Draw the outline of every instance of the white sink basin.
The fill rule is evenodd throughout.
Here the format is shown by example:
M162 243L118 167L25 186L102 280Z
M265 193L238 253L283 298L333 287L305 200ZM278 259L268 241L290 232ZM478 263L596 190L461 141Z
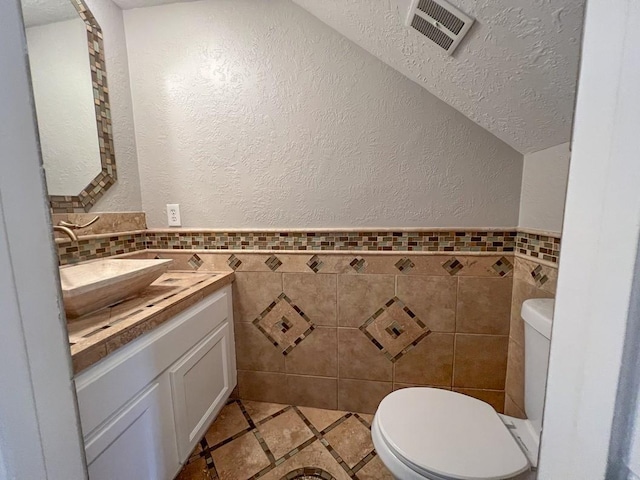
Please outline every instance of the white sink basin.
M68 318L76 318L85 314L119 302L127 298L134 296L149 285L167 270L172 260L152 259L105 259L89 263L60 267L61 284L65 310Z

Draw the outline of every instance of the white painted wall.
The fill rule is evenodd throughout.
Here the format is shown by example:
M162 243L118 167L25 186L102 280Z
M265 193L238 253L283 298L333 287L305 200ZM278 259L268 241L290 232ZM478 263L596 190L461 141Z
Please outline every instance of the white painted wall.
M76 195L90 183L101 170L100 154L85 23L79 17L75 19L26 28L31 76L34 94L40 140L49 193L57 195Z
M279 228L428 226L432 227L513 226L517 224L522 162L520 154L440 100L360 48L290 1L221 0L184 3L125 11L125 18L144 209L151 227L166 226L165 204L180 203L183 227Z
M520 202L520 216L519 227L561 233L563 218L570 158L569 143L565 143L541 151L525 155Z
M38 148L33 102L27 72L26 44L18 1L1 1L0 6L0 143L0 251L0 324L0 456L1 460L0 477L9 479L78 480L86 477L77 415L68 341L60 302L58 274L44 184L44 174Z
M640 232L640 143L637 136L640 131L640 29L640 3L634 0L589 0L587 9L564 225L562 249L552 339L539 473L539 480L578 479L600 480L605 478L606 472L610 442L619 432L611 431L633 282L640 274L635 268Z
M85 0L101 28L103 33L110 101L113 133L118 177L117 181L93 207L94 211L140 211L142 207L138 166L129 76L129 70L122 10L110 0Z

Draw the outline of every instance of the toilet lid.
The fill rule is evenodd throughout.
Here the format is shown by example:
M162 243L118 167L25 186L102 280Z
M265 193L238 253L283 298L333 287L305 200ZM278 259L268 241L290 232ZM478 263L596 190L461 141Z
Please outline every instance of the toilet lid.
M494 409L486 403L468 396L450 391L432 388L408 388L396 391L386 397L379 406L375 420L382 436L387 444L402 461L415 470L457 480L498 479L509 478L525 471L529 466L528 460Z

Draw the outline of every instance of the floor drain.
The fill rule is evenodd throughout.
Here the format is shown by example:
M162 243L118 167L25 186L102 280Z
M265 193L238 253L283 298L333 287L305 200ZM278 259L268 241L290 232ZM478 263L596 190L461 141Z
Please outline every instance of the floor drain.
M313 467L305 467L293 471L284 476L281 480L315 480L319 479L328 480L336 480L334 476L327 472L319 468Z

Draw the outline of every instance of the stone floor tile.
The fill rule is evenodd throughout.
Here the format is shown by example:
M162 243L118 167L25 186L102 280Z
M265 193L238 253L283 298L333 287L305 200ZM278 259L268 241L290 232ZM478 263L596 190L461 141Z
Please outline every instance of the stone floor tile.
M364 458L374 450L373 444L371 438L370 430L364 425L354 416L352 416L335 428L329 432L324 437L350 468L354 467Z
M242 403L253 421L257 423L261 421L267 417L272 415L282 410L288 406L285 405L273 403L250 401L246 400L242 400Z
M319 441L315 442L303 449L297 454L286 461L265 475L260 479L269 480L279 480L290 472L303 467L310 466L320 468L328 472L338 480L349 480L349 477L345 471L327 450Z
M282 414L257 427L259 432L276 459L279 459L314 436L312 432L294 410L292 409Z
M270 465L270 461L260 445L259 441L253 433L248 433L211 452L216 469L221 480L246 480Z
M237 403L233 402L225 406L218 415L218 416L205 435L205 438L209 446L212 447L242 431L248 429L249 425L241 409Z
M300 411L318 431L322 431L344 416L346 412L341 411L320 409L308 407L297 407Z

